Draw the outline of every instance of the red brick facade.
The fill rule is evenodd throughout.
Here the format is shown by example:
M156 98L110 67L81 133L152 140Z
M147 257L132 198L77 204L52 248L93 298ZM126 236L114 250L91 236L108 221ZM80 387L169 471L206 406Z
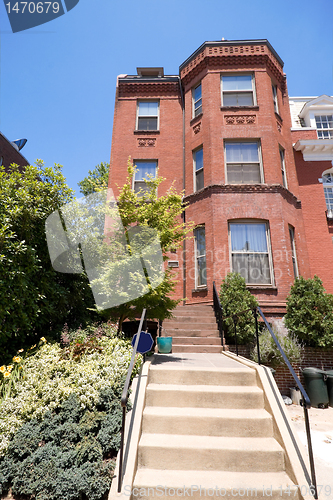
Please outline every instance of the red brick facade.
M29 164L29 163L8 139L0 133L0 159L1 163L6 169L13 163L23 167Z
M298 273L306 278L318 273L329 291L333 292L333 272L327 270L329 258L322 259L322 254L333 256L332 234L333 226L328 226L325 214L323 188L317 181L324 169L330 167L304 165L302 153L293 151L293 144L299 138L292 136L289 102L283 63L267 40L206 42L180 66L180 76L147 75L119 76L117 83L112 145L109 186L117 193L117 186L122 185L126 178L126 165L129 155L134 160L158 160L159 175L167 179L160 188L163 194L173 182L178 192L185 188L186 220L205 227L206 267L206 284L199 286L195 240L186 241L186 251L171 256L171 260L179 260L177 297L186 299L187 303L212 302L212 284L215 280L218 287L232 266L229 224L233 222L239 224L254 223L266 225L271 271L269 283L263 284L249 283L249 289L257 296L262 307L269 316L282 315L285 311L285 300L295 279L290 229L294 231ZM226 144L258 143L261 181L248 183L227 183ZM224 76L251 75L253 86L253 105L224 106L221 95ZM140 101L159 102L159 125L156 131L138 130L137 121L138 106ZM196 176L193 157L198 148L203 148L203 188L195 189ZM194 117L195 102L194 90L201 83L202 110ZM283 151L286 182L283 178L281 151ZM183 292L183 271L185 265L185 284ZM277 91L275 105L273 88Z

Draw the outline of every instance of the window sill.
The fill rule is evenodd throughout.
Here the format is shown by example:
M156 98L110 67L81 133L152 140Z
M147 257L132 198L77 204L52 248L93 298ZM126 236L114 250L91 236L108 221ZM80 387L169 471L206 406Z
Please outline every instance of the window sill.
M200 114L195 117L191 119L190 123L190 127L191 126L201 119L203 115L202 111Z
M280 113L275 112L275 115L278 120L279 120L282 124L283 120L279 114Z
M248 110L257 111L259 110L259 106L222 106L220 107L221 111L235 111L242 110L240 111Z
M204 286L200 286L194 289L192 289L192 293L196 293L204 291L208 291L208 288L205 284Z
M158 130L134 130L134 134L137 135L141 135L141 134L145 135L149 135L160 134L160 131Z
M246 284L246 288L250 290L278 290L278 289L275 285L269 284L261 284L263 285L258 284L254 285L248 284Z

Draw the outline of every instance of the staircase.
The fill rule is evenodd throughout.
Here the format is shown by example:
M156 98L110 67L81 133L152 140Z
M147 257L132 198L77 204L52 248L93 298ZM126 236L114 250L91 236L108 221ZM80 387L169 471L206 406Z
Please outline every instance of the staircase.
M257 386L255 369L244 366L233 368L180 366L177 362L173 366L152 364L150 368L142 421L142 432L138 447L137 468L133 485L133 500L137 491L141 500L157 496L165 500L170 496L189 496L197 500L203 497L226 498L269 498L273 500L293 498L298 500L302 498L285 470L285 452L275 438L272 416L264 409L263 391Z
M173 336L172 347L172 353L220 353L222 349L221 344L221 340L217 326L214 311L212 306L198 305L188 305L184 306L180 305L173 312L173 318L169 319L163 321L163 331L162 336Z

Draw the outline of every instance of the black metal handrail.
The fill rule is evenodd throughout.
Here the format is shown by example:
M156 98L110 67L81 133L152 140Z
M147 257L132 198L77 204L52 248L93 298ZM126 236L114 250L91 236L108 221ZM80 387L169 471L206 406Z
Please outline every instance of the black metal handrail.
M122 479L123 459L124 437L125 429L126 409L128 398L128 394L129 386L137 352L142 327L146 312L145 308L142 313L137 333L136 340L134 345L131 359L127 374L121 399L122 413L121 441L120 446L119 466L118 477L118 493L120 493L122 484Z
M223 316L223 311L222 306L220 302L219 296L216 289L215 282L214 280L213 283L213 304L215 316L218 327L222 346L224 343L224 335Z
M316 500L318 499L317 487L313 453L309 420L308 409L311 408L311 404L310 399L305 390L289 361L285 353L272 329L269 324L260 307L258 305L254 312L256 328L256 332L258 356L258 362L260 365L260 353L259 340L257 316L257 311L262 318L264 322L266 327L270 333L286 364L294 380L302 395L302 404L304 411L304 415L307 439L308 445L308 449L311 473L311 477L312 483L310 487L310 491L313 491L314 495L313 495Z

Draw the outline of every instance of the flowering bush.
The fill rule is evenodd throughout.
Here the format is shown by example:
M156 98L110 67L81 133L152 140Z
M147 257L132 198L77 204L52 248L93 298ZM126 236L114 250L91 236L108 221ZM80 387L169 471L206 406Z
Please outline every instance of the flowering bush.
M0 405L1 418L0 423L0 456L3 455L9 444L10 440L24 423L33 419L40 421L47 412L56 409L73 393L77 396L81 409L93 410L99 401L100 393L104 390L111 387L126 375L132 352L131 344L126 340L117 338L114 333L108 332L109 336L101 336L98 340L99 350L86 350L76 360L73 356L64 357L60 345L56 343L41 345L33 355L24 359L24 370L25 378L17 383L15 389L15 394L7 396ZM136 373L141 363L141 356L138 357L132 374Z

